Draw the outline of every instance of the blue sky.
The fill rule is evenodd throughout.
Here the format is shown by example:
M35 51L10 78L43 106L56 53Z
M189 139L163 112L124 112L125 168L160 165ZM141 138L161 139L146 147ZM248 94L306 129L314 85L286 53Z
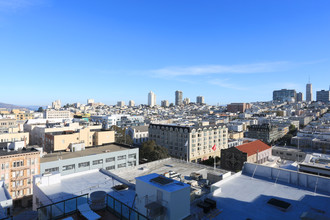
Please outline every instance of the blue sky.
M175 90L183 90L183 96L195 101L196 96L203 95L208 104L238 102L265 101L272 100L272 90L285 88L305 92L305 86L310 76L314 91L329 88L330 79L330 0L309 1L297 0L209 0L205 1L185 0L138 0L103 0L88 1L80 0L33 0L0 0L0 102L27 105L46 105L57 99L61 99L62 103L85 102L87 98L94 98L97 103L114 104L119 100L123 100L127 103L131 98L138 104L147 102L147 93L151 90L157 94L157 103L165 99L173 103Z

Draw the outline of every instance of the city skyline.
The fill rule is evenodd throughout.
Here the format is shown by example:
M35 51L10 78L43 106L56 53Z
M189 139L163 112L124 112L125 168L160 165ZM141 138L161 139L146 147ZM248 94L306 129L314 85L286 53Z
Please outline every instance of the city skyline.
M64 3L52 1L36 1L32 3L20 0L9 3L0 0L0 49L0 73L2 84L0 88L0 102L21 105L49 105L54 100L60 99L62 103L85 102L87 98L92 97L99 102L114 105L120 100L134 100L136 104L146 104L146 93L153 90L157 96L157 105L162 100L167 100L171 103L175 102L173 92L177 90L183 91L183 98L187 97L194 101L198 95L203 95L207 104L225 104L237 102L271 101L273 90L284 89L293 89L306 95L306 87L309 77L313 87L313 98L318 90L328 89L330 76L329 44L330 32L328 26L330 17L328 10L330 5L329 1L319 1L312 4L308 1L259 1L252 3L244 1L232 2L211 1L207 3L195 1L139 2L115 2L101 1L92 4L86 1L72 1Z

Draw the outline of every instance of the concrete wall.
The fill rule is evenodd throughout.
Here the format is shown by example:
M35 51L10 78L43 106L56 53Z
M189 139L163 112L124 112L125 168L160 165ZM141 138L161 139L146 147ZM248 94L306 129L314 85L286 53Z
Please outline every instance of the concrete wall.
M136 202L136 207L139 212L147 216L147 209L145 208L146 196L149 203L157 200L157 192L158 190L162 192L162 198L164 198L159 202L167 209L164 218L160 218L165 220L178 219L182 219L186 217L190 214L190 187L186 187L176 191L172 192L164 190L160 187L155 186L140 180L136 178L136 193L138 196Z
M325 177L321 177L316 175L308 174L279 168L275 168L256 164L248 163L244 163L243 174L248 175L253 175L257 176L266 178L270 179L274 181L287 183L297 185L308 188L314 191L317 183L316 192L321 191L325 192L330 193L330 179Z
M100 154L86 156L82 157L78 157L67 159L48 162L44 162L40 164L40 174L45 173L45 170L48 169L57 167L62 176L64 175L81 172L83 171L95 169L99 169L101 168L109 170L109 167L115 166L114 170L118 169L118 165L125 163L128 168L130 163L135 161L137 166L139 163L139 148L134 148L130 149L112 152L107 152ZM74 164L76 168L69 170L63 171L63 166L71 165ZM79 167L79 163L83 163L84 162L90 162L89 166L85 167ZM93 160L100 160L104 160L102 164L93 165ZM115 161L110 162L106 162L106 158L111 158L115 156ZM136 154L136 159L128 158L129 154ZM118 156L122 156L126 154L126 159L118 160Z

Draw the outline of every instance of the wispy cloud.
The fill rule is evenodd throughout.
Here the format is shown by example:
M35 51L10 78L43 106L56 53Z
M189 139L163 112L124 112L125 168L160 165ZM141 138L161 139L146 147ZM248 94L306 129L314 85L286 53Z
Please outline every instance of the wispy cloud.
M262 73L273 72L285 70L289 68L293 65L291 62L283 61L278 62L270 62L258 63L238 65L202 65L198 66L180 67L168 67L159 69L151 70L150 73L157 77L168 77L189 76L198 76L202 75L221 74L243 74Z
M19 9L27 8L33 6L43 4L45 3L45 1L39 0L32 0L34 1L28 0L0 0L0 10L3 11L15 11Z
M207 83L225 88L237 90L247 90L248 88L237 85L229 82L229 79L216 79L208 81L207 82Z

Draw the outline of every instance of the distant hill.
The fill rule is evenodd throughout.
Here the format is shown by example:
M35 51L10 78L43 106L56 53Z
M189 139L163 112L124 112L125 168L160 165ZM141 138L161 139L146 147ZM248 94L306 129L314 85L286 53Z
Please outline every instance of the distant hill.
M33 106L35 105L27 106L20 106L12 104L2 103L0 101L0 108L13 109L31 110L36 110L41 106Z

